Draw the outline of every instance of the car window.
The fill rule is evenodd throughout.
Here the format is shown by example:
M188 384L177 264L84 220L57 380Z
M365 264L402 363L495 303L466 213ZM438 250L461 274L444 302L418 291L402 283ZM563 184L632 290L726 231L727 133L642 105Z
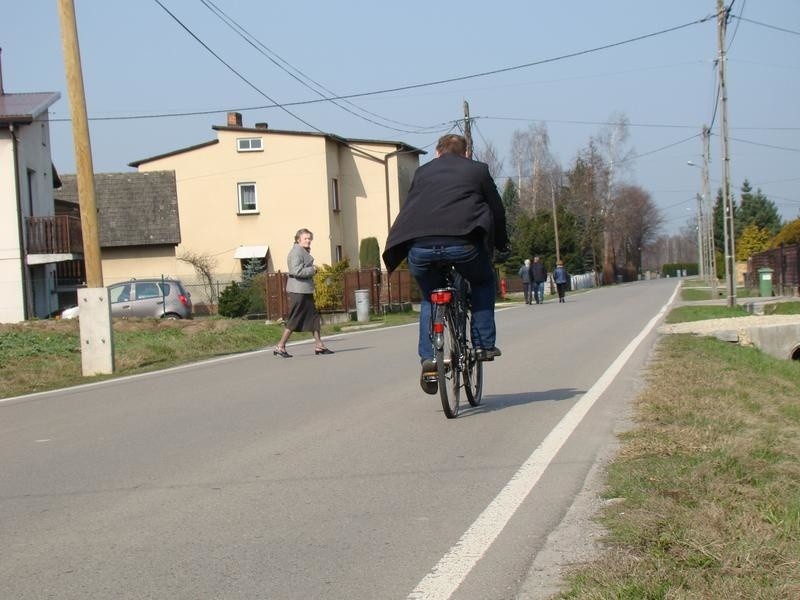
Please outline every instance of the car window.
M110 300L112 303L127 302L130 300L130 284L123 284L121 285L111 286L109 289Z
M162 295L158 285L153 282L138 282L136 285L136 299L139 300L150 298L159 297Z

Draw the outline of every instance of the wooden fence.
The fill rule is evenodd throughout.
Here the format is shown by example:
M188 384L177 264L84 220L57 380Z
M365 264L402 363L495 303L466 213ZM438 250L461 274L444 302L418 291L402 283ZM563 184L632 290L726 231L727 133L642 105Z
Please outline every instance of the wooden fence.
M375 269L345 271L342 283L342 293L332 310L346 312L355 311L355 291L365 289L369 291L371 313L382 313L407 303L419 301L419 291L408 270L395 271L389 277L386 272ZM289 302L285 292L288 275L282 272L266 273L266 318L272 322L288 318Z
M758 269L766 267L773 269L772 278L774 294L792 296L800 294L800 244L791 244L752 255L747 261L747 271L745 275L745 284L750 288L759 289Z

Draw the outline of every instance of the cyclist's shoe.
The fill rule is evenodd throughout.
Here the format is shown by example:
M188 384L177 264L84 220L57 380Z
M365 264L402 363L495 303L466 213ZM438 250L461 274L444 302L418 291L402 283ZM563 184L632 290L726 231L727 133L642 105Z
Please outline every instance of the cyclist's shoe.
M422 362L422 370L420 380L420 384L423 391L428 394L436 394L438 390L438 376L436 364L434 360L427 359Z
M476 356L478 361L493 361L497 357L501 356L502 354L501 350L495 346L487 349L480 348L476 349Z

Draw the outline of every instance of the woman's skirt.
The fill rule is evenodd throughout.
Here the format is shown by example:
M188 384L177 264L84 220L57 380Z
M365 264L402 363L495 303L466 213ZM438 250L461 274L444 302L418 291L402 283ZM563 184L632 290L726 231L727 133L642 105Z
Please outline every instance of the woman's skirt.
M286 324L286 328L294 332L301 331L319 331L321 323L321 317L315 305L313 294L306 294L287 292L290 302L289 314Z

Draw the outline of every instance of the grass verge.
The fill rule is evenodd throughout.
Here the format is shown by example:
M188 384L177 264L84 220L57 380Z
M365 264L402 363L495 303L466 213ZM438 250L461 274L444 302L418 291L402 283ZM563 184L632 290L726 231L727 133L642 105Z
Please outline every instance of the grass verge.
M191 320L167 320L145 319L118 320L114 322L115 374L90 377L82 377L78 320L59 320L31 321L10 325L0 325L0 398L4 398L61 388L106 379L172 367L218 356L262 349L277 342L283 330L283 325L253 321L208 317ZM375 316L371 320L382 327L417 321L419 313L407 312ZM342 325L325 325L322 332L323 337L342 331ZM292 341L310 338L311 334L298 332L292 335Z
M710 288L699 288L682 286L681 293L681 299L685 301L701 301L715 299ZM758 296L759 294L757 290L753 290L743 287L737 287L736 294L737 298L742 298ZM717 290L717 299L726 298L726 290L724 285L720 285Z
M599 560L571 573L568 588L560 597L567 599L601 598L630 599L707 598L791 599L800 598L800 364L775 359L752 348L745 348L705 337L674 335L661 339L649 369L647 390L636 400L636 427L622 436L623 448L609 470L606 496L608 503L600 519L608 531L607 549Z

